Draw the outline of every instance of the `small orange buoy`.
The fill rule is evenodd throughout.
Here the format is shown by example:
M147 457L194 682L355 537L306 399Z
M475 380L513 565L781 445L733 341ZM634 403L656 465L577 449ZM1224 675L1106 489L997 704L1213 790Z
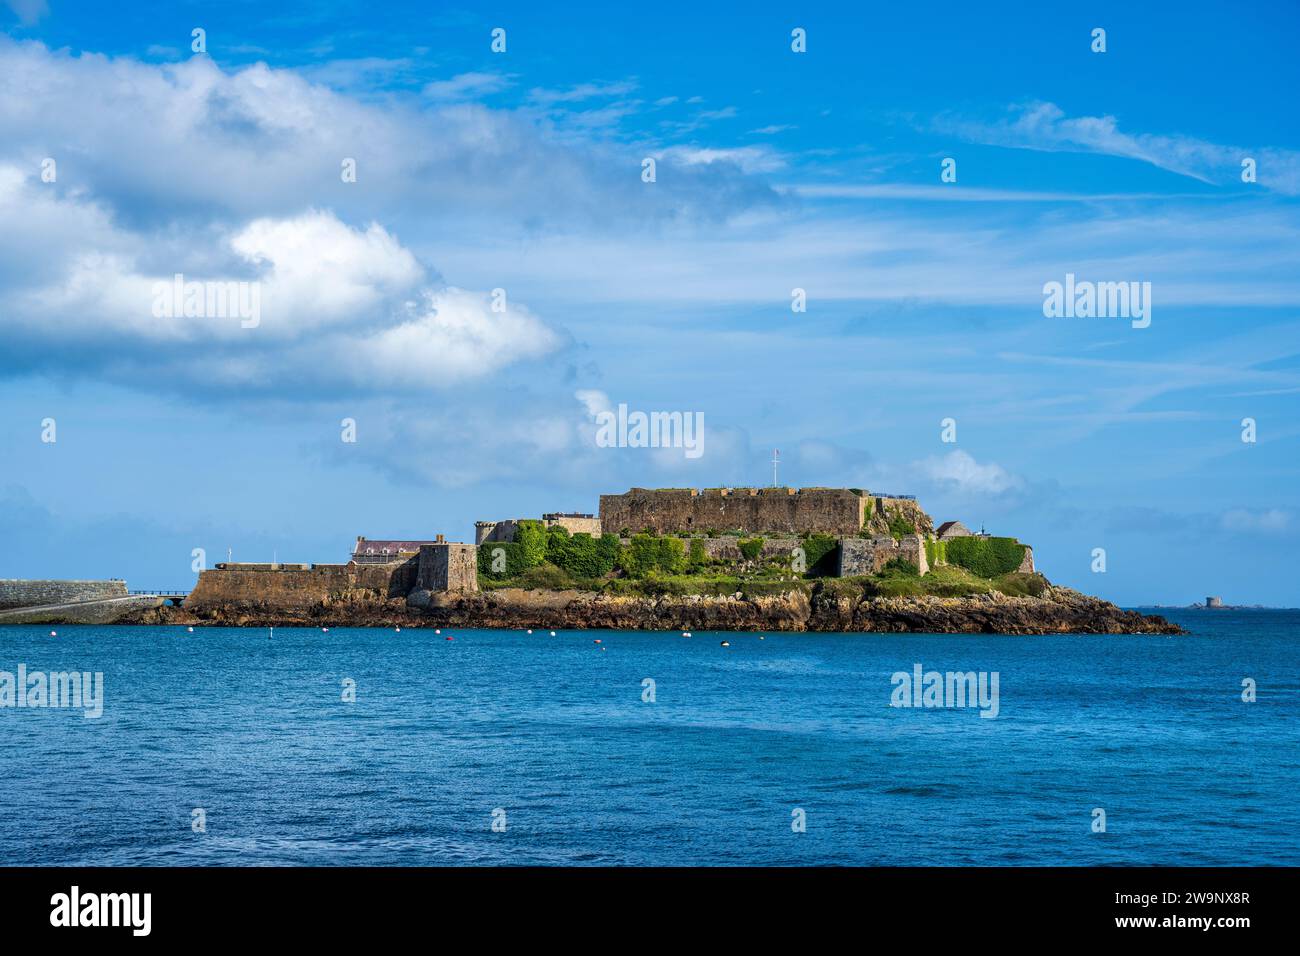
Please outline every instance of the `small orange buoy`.
M594 642L596 644L601 644L603 640L599 639L595 639Z
M446 642L447 641L453 641L454 637L449 635L445 637Z

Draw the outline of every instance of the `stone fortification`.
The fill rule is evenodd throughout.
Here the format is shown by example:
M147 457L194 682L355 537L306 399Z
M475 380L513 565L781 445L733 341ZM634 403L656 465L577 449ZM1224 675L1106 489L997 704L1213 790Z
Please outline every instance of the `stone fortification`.
M598 538L602 532L601 522L595 515L576 513L547 513L540 520L545 528L564 527L570 534L585 533ZM475 525L475 544L480 545L491 542L510 542L514 540L520 522L527 519L514 518L495 521L478 521Z
M863 529L868 499L867 493L852 489L812 488L773 488L647 489L635 488L625 494L600 496L600 524L605 533L639 532L647 530L657 533L692 533L735 530L755 534L786 534L821 533L839 535L857 534Z
M214 569L201 571L197 584L182 605L186 610L198 612L225 607L257 607L290 609L341 601L402 599L415 586L419 559L411 559L405 562L382 565L316 565L306 569L251 569L237 565L219 565Z
M846 538L842 540L839 555L838 576L844 577L878 573L891 559L900 559L911 563L917 567L921 575L928 574L929 568L923 538L919 535L904 535L899 540L887 535L864 538Z
M458 543L442 543L421 547L419 555L416 588L431 591L477 591L477 548L473 545Z

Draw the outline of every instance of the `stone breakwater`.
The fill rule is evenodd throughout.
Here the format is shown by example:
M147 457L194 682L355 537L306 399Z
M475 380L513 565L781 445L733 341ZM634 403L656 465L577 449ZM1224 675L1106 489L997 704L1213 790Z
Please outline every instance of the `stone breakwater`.
M1043 634L1066 633L1115 634L1181 634L1183 629L1161 617L1123 610L1108 602L1066 588L1052 587L1041 597L1009 597L997 593L957 598L919 597L843 597L817 587L810 594L800 589L772 597L701 596L629 597L578 591L531 591L511 589L465 594L424 592L415 605L375 594L290 607L237 602L193 610L165 607L131 613L118 623L236 626L373 626L569 629L790 631Z

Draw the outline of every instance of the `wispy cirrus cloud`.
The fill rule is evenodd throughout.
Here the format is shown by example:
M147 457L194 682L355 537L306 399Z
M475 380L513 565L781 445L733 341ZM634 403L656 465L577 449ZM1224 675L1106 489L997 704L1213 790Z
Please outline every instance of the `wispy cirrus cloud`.
M1239 508L1226 511L1220 516L1220 526L1224 531L1247 533L1283 534L1289 530L1294 516L1287 510L1275 508L1265 509L1252 509Z
M674 146L661 150L660 155L676 161L685 166L706 166L714 164L730 164L747 173L764 173L778 171L788 165L785 157L777 151L768 147L755 145L729 148L716 148L693 146Z
M636 80L624 80L613 82L588 82L561 89L535 88L530 91L529 98L536 103L547 106L555 104L581 102L593 99L624 97L634 92L637 88Z
M937 118L931 126L937 131L987 145L1050 151L1075 151L1122 157L1146 163L1212 185L1240 184L1241 161L1248 157L1256 160L1259 185L1289 196L1300 195L1300 152L1263 146L1243 147L1218 144L1179 134L1134 133L1123 131L1116 116L1068 116L1058 105L1048 102L1034 102L1009 108L1007 117L994 121L971 120L948 115Z
M479 72L465 72L444 80L432 81L424 86L422 93L428 99L438 101L459 101L479 98L505 90L513 83L513 76L503 74Z
M49 12L47 0L6 0L5 4L18 18L21 23L26 26L33 25Z

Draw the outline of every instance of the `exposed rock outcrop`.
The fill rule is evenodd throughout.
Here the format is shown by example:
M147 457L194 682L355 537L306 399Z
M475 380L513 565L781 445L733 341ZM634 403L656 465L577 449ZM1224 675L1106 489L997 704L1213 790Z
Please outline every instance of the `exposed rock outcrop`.
M1140 614L1066 588L1050 587L1042 597L1008 597L998 593L956 598L918 597L848 597L820 586L769 597L705 596L626 597L571 590L559 591L509 589L472 593L414 592L412 602L381 598L371 590L355 600L333 599L292 608L252 603L209 605L198 611L164 608L141 613L137 623L184 623L235 626L398 626L563 629L701 630L1046 634L1050 633L1177 634L1183 630L1161 617Z

